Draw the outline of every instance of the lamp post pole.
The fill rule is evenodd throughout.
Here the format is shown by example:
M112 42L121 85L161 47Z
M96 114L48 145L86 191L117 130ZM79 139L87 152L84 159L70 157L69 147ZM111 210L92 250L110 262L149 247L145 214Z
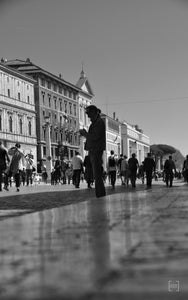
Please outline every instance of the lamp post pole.
M50 124L50 119L49 117L45 117L46 124L45 122L46 128L46 159L47 157L46 164L46 171L48 175L48 180L51 180L52 163L51 148L51 141L50 132L50 128L51 122Z

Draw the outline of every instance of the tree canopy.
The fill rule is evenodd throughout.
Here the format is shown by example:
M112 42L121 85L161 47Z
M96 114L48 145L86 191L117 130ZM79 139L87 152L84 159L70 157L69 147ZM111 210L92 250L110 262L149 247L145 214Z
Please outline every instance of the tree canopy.
M172 155L172 157L175 162L176 168L180 170L182 169L183 163L183 162L185 158L181 153L180 151L171 146L163 144L154 144L150 146L150 149L151 153L155 156L156 160L157 158L164 159L168 157L168 155Z
M150 149L153 154L157 156L161 156L169 154L172 154L176 152L176 149L174 147L164 144L154 144L150 146Z

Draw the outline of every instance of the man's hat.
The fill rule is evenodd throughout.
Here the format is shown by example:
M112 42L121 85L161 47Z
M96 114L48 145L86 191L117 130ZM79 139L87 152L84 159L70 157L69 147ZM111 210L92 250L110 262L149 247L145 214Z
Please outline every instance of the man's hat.
M21 146L18 142L17 144L16 142L15 147L20 148Z
M91 111L99 112L100 114L101 110L94 105L90 105L88 106L87 106L85 110L86 112L87 113Z

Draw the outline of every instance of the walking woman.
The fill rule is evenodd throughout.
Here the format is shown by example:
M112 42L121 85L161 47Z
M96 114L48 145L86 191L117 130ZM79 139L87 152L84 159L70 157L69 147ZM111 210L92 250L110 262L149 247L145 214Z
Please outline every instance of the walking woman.
M13 176L15 180L15 183L17 191L19 192L20 184L20 178L21 172L25 163L24 157L24 153L20 150L20 146L21 147L19 143L16 143L15 147L13 147L8 150L8 154L12 156L12 159L10 165L10 176Z

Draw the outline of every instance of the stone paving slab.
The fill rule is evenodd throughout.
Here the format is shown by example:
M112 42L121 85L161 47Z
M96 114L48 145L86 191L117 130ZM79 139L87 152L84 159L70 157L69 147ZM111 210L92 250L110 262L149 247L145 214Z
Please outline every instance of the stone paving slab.
M167 188L163 185L155 184L152 190L146 190L141 186L134 190L130 189L113 192L102 198L91 197L77 203L32 213L17 217L5 219L0 222L0 265L1 269L0 276L0 300L7 300L17 299L21 300L76 299L134 299L148 300L159 299L188 299L188 228L186 214L188 203L187 193L188 186L178 183L172 188ZM79 190L75 195L76 199L84 196L85 191ZM33 195L33 202L37 194Z

